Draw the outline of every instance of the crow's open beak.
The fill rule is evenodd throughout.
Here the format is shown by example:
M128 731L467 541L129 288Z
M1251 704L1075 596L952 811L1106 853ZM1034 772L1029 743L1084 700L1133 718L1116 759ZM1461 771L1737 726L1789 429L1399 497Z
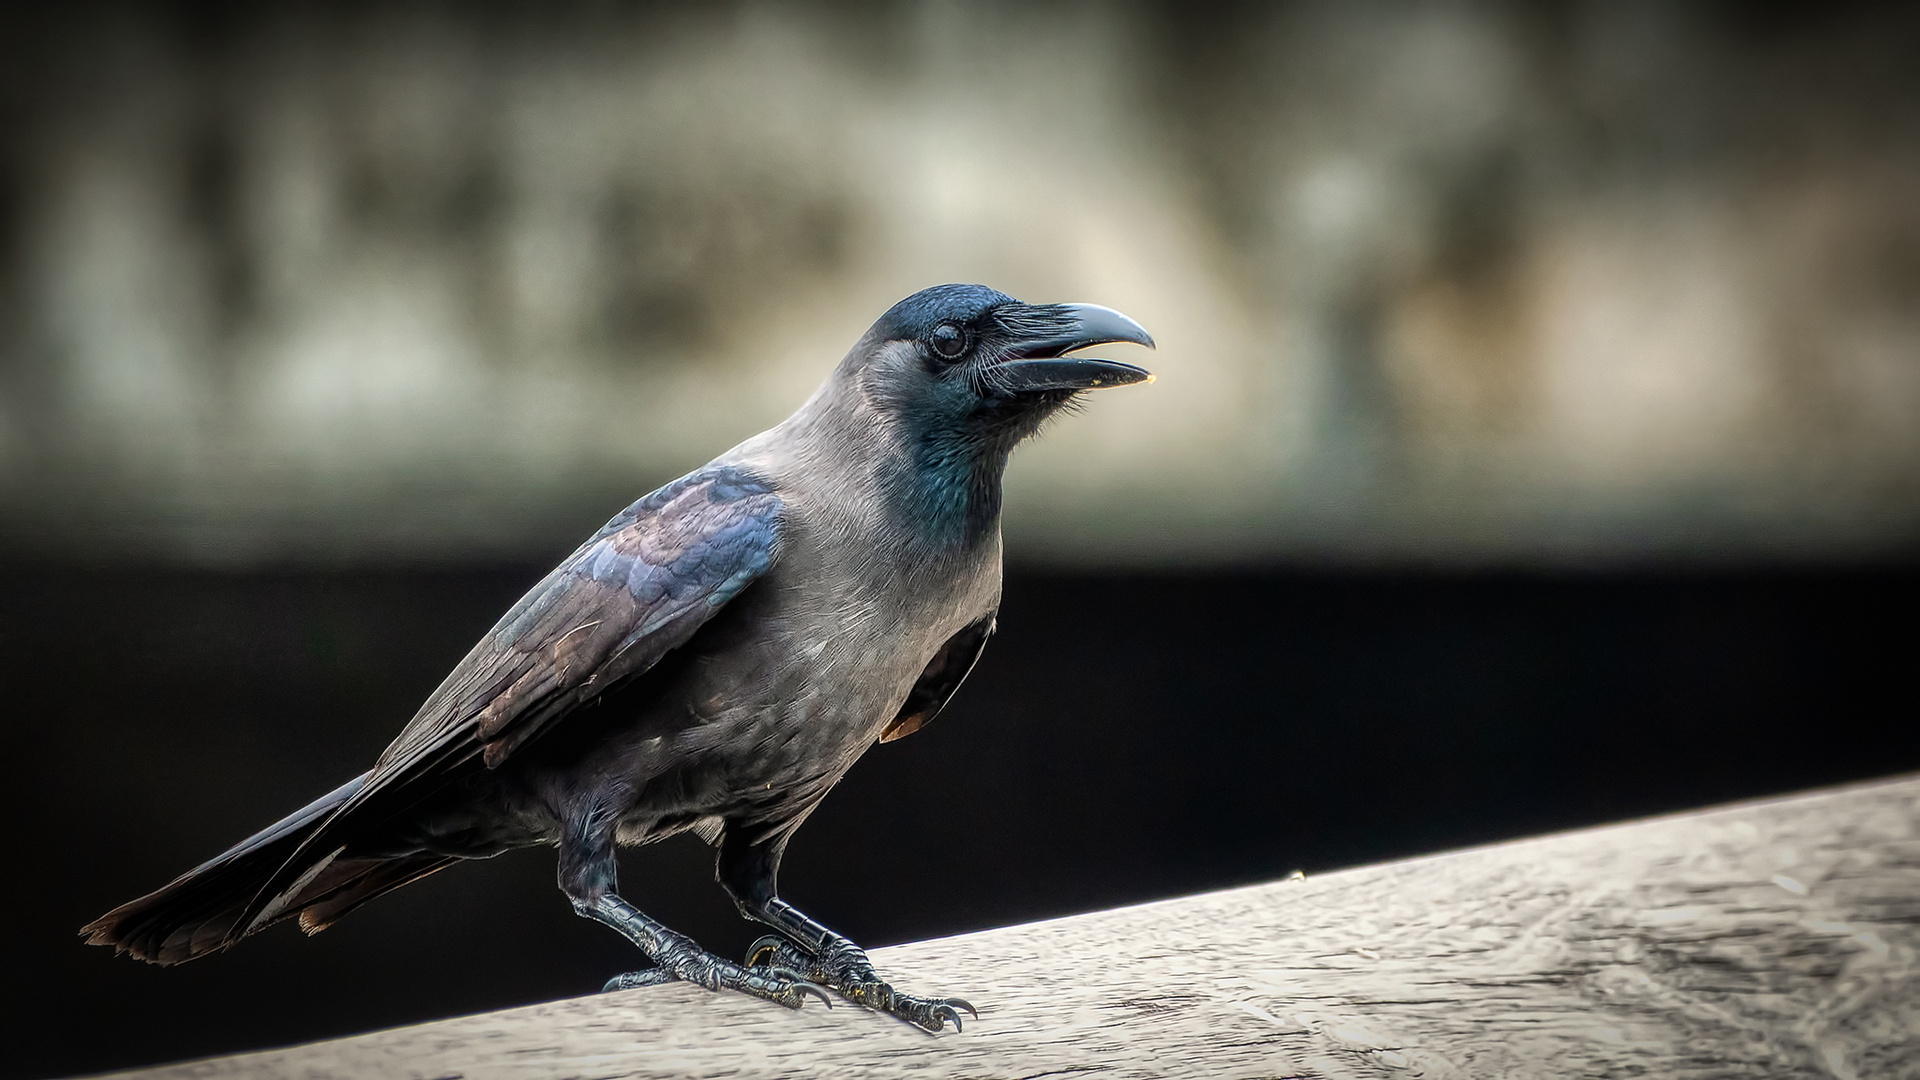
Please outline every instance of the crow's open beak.
M1048 305L1049 330L1021 340L1007 358L993 366L993 381L1008 392L1017 393L1104 388L1151 380L1151 374L1142 367L1105 359L1067 356L1070 352L1095 345L1124 342L1154 347L1153 339L1136 321L1113 309L1093 304Z

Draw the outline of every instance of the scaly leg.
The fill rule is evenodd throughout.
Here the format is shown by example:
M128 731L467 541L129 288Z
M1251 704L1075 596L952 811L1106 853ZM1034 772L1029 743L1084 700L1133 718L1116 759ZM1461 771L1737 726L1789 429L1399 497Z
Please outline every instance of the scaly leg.
M617 976L606 984L604 990L626 989L678 980L694 983L711 990L732 989L797 1009L810 994L831 1007L832 1001L823 988L790 969L777 966L744 967L713 955L691 940L642 913L616 893L617 877L611 815L588 812L571 824L560 843L559 884L579 914L615 929L638 947L656 966Z
M940 1032L950 1020L957 1031L961 1030L960 1010L978 1016L975 1007L960 998L922 998L899 993L880 977L864 951L847 938L827 928L776 896L775 886L778 864L785 845L785 837L757 845L734 843L730 834L722 843L718 867L720 880L745 916L777 929L784 937L766 936L755 942L746 958L749 971L790 972L832 988L859 1004L888 1013L931 1032Z
M711 990L732 989L797 1009L809 993L831 1006L831 1001L821 987L804 979L797 971L776 966L742 967L705 951L692 940L665 927L639 911L615 893L607 892L590 901L574 901L578 913L614 928L640 948L658 966L617 976L607 983L604 990L627 989L678 980L692 982Z

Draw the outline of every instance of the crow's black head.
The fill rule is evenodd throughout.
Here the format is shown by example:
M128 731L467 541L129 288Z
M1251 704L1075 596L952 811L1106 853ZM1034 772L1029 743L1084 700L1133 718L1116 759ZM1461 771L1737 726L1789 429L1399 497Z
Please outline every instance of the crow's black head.
M1082 391L1145 381L1152 377L1143 369L1125 363L1067 354L1092 345L1127 341L1152 347L1152 339L1137 323L1111 308L1082 304L1029 305L980 285L942 285L911 295L884 314L853 349L837 373L830 399L842 403L849 389L862 406L846 414L869 426L849 434L900 467L882 469L889 501L923 535L956 543L987 535L998 518L1001 473L1011 449Z
M876 322L867 337L883 341L928 341L934 331L943 324L971 326L996 309L1007 306L1022 307L1019 301L983 285L947 284L924 289L898 302Z
M984 286L955 284L931 287L901 301L878 320L849 357L873 399L887 403L901 415L931 428L960 429L1017 440L1080 391L1139 382L1151 378L1144 369L1115 361L1066 355L1087 346L1120 342L1153 346L1152 338L1137 323L1112 309L1086 304L1028 305Z

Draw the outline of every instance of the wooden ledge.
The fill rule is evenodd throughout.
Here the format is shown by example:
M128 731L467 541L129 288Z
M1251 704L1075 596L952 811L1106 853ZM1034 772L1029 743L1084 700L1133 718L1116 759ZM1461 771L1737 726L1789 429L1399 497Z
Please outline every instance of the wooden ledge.
M1825 1077L1842 1080L1920 1075L1920 777L1669 817L877 950L874 958L898 986L971 998L982 1010L962 1034L930 1035L848 1005L791 1012L746 998L675 985L556 1002L295 1047L118 1075L151 1078L244 1078L869 1077L1529 1077Z

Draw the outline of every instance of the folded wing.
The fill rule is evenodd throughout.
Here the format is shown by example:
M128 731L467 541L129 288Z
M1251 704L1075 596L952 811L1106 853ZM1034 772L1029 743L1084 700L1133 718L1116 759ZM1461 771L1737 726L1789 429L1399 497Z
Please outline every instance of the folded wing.
M226 943L310 903L301 895L302 875L364 830L398 815L472 769L497 768L522 746L559 723L572 711L649 669L770 568L778 556L781 502L768 483L742 469L720 466L697 471L643 498L617 516L544 578L499 621L433 693L359 786L256 894Z

